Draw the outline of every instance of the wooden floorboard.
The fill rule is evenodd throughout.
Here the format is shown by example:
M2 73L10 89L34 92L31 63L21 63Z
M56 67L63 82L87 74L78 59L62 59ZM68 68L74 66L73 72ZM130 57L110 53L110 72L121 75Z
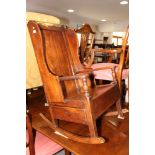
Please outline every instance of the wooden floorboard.
M33 97L32 98L33 94L32 92L30 99L29 97L28 104L30 113L32 116L32 125L35 129L51 139L52 140L68 150L77 155L128 155L129 153L129 113L124 114L126 115L124 120L119 120L115 117L106 117L102 120L101 125L102 123L102 129L100 129L101 135L102 136L106 139L106 143L102 144L81 144L81 143L70 140L55 134L54 132L39 115L40 112L44 114L48 117L49 117L48 107L45 107L44 104L46 102L43 91L42 89L38 90L43 94ZM88 128L85 126L77 124L64 122L65 121L60 121L60 127L61 125L64 129L83 135L87 135ZM116 126L112 124L110 120L116 122Z

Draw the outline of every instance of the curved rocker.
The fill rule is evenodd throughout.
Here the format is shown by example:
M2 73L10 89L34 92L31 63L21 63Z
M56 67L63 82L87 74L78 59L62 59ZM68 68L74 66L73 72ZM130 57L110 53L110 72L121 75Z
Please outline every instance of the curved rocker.
M66 131L65 130L60 128L61 127L55 127L52 123L46 116L41 113L40 114L40 115L44 120L50 127L51 128L55 131L54 133L68 139L79 142L83 143L96 144L101 144L105 142L105 139L101 137L95 137L97 136L93 137L84 137L76 135Z

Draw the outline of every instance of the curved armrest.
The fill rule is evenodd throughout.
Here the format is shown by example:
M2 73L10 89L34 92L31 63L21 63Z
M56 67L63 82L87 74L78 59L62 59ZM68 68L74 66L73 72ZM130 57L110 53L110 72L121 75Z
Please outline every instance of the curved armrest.
M77 75L69 76L59 77L60 81L69 80L83 79L86 79L88 76L88 74L79 74Z
M81 79L83 84L83 90L85 94L86 97L89 97L90 96L88 90L87 79L89 75L87 74L80 74L71 76L60 77L60 81L68 80L72 80Z

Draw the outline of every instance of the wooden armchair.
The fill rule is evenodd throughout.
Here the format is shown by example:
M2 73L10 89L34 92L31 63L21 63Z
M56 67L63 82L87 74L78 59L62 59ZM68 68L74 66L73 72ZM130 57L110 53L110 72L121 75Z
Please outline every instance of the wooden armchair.
M91 50L93 46L94 40L94 36L95 32L93 32L93 31L89 24L84 24L80 29L76 29L75 32L80 34L81 36L80 43L79 52L79 56L81 63L85 65L86 66L90 66L90 64L92 64L94 57L93 52L92 54Z
M120 92L122 95L122 79L124 80L128 78L129 74L129 46L127 50L127 47L128 40L129 34L129 27L127 27L125 35L123 39L122 46L122 48L120 50L120 57L119 62L118 64L112 63L102 63L92 64L91 67L93 68L95 76L95 79L104 80L112 81L113 79L111 72L111 70L107 69L109 70L100 70L103 68L109 66L113 66L115 67L115 71L117 79L119 86ZM117 51L113 50L97 50L101 52L107 52L114 53ZM95 49L91 49L94 50L95 52ZM119 50L118 51L119 53Z
M91 69L86 70L80 62L78 58L78 42L77 37L75 31L61 27L56 27L52 26L46 27L36 23L36 22L31 21L28 23L28 27L32 41L40 72L47 101L49 105L51 120L44 116L46 115L41 114L42 118L48 123L51 128L55 130L55 133L59 135L79 142L95 144L104 143L105 139L102 137L98 137L96 122L96 119L100 117L107 112L112 105L116 104L119 116L123 117L121 109L119 88L115 79L112 83L105 85L97 86L89 79L93 79ZM89 132L89 136L80 136L74 133L74 134L59 127L58 120L62 120L70 122L79 123L88 126Z

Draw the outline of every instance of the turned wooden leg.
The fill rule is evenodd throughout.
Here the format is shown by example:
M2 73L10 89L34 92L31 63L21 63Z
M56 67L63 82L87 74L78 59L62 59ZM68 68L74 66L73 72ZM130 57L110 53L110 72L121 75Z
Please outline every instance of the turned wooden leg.
M65 149L65 155L71 155L71 152Z
M30 155L35 155L34 142L33 129L32 128L30 119L28 114L26 114L26 126L28 130L29 138L29 146L28 144L29 147Z
M129 77L126 79L125 80L126 90L125 103L128 104L129 102Z
M121 99L120 99L116 102L116 106L118 113L118 118L120 119L124 119L124 116L122 110L121 103Z

